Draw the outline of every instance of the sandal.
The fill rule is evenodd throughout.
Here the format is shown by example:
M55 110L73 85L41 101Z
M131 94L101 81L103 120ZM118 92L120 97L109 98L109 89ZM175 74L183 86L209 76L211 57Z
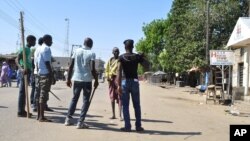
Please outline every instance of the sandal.
M39 122L51 122L53 121L45 118L42 119L39 119Z

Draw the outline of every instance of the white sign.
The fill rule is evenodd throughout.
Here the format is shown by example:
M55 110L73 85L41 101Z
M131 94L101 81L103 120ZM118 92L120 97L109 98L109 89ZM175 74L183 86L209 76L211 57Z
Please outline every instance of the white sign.
M234 52L230 50L210 50L210 65L233 65L234 63Z

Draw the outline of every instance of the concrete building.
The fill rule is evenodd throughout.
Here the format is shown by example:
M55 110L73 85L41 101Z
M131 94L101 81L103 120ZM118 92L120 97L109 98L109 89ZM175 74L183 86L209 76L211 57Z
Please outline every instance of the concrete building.
M63 79L63 74L65 70L68 70L70 63L71 60L70 57L53 57L53 60L52 65L54 69L58 75L58 79ZM95 62L95 66L100 78L101 78L104 71L104 66L105 62L104 61L100 59L96 59Z
M233 66L232 73L232 84L233 90L235 97L235 99L240 99L246 101L250 101L249 88L250 81L249 76L250 71L249 69L249 65L250 59L249 61L250 49L250 18L248 17L240 17L237 22L232 33L230 38L227 44L227 48L233 50L234 52L235 58L235 62Z
M98 73L99 78L101 79L103 76L104 70L105 72L105 67L104 66L105 62L104 61L100 59L96 59L95 62L95 66Z
M52 65L55 70L67 70L69 66L70 62L70 57L53 57Z

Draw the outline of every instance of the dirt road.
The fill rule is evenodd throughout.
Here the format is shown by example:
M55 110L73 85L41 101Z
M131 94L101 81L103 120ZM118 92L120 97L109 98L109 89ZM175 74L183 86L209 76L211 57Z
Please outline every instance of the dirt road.
M64 126L64 121L72 94L72 89L65 87L65 82L59 81L56 85L52 87L52 91L62 100L60 102L51 95L50 96L49 105L55 111L44 113L54 122L50 123L41 123L36 120L34 115L31 119L25 118L17 118L17 107L18 89L13 87L11 88L0 88L0 141L76 141L80 140L93 141L113 141L117 140L122 141L164 141L168 140L175 141L183 140L196 141L229 141L229 124L250 124L250 117L248 116L250 112L250 104L248 105L237 104L244 110L245 116L233 116L225 112L229 107L211 103L205 105L205 96L188 93L192 89L186 87L178 88L171 86L163 88L143 82L140 83L141 90L142 124L146 131L139 133L135 132L134 121L135 123L132 102L130 108L130 113L132 120L132 128L133 132L127 133L119 131L119 128L123 126L123 122L118 119L111 120L111 105L109 100L107 83L101 83L96 92L89 110L86 122L90 125L90 129L76 129L75 126ZM75 123L79 115L82 102L81 96L78 103L78 109L75 115ZM116 108L117 114L119 110Z

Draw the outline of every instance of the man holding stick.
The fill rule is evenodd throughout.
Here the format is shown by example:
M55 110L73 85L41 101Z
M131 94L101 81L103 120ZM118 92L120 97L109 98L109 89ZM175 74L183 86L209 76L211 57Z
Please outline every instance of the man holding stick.
M23 48L21 48L15 61L16 61L16 64L21 72L22 72L20 84L19 89L18 106L18 111L17 116L20 117L27 117L27 112L25 110L26 101L25 94L25 84L24 75L25 75L29 76L26 78L29 78L32 70L31 53L30 48L36 44L36 40L35 36L31 35L28 35L26 39L27 43L23 50ZM26 69L24 68L23 51L24 51L25 52L26 60ZM29 114L28 117L29 117L33 114Z
M72 57L71 63L69 67L68 77L67 78L66 83L68 87L72 86L71 78L74 82L73 89L73 97L72 99L69 107L67 116L65 120L65 125L68 126L73 124L72 121L74 112L75 112L78 100L80 96L81 91L83 90L83 105L81 111L80 117L77 124L77 129L88 128L90 127L84 122L90 103L90 99L92 88L92 77L94 77L94 88L97 88L99 84L97 74L95 68L95 53L92 52L91 49L93 45L93 40L90 38L86 38L84 41L84 48L80 48L76 49Z

